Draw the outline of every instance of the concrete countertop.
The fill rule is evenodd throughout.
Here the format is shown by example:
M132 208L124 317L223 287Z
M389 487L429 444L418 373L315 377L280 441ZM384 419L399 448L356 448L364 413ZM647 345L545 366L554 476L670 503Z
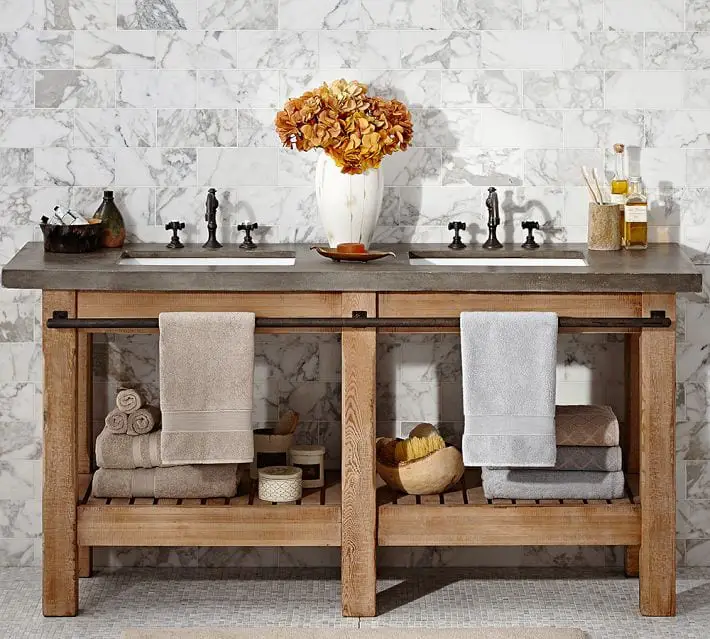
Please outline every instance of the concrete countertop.
M129 244L122 249L104 249L94 253L77 255L44 253L42 243L28 243L2 270L2 285L8 288L57 290L154 291L235 291L294 292L380 291L537 292L591 293L596 292L696 292L701 290L701 275L677 244L654 244L644 251L623 251L609 252L589 251L583 244L549 245L535 251L525 251L516 246L507 246L499 251L486 251L477 246L455 252L442 245L409 244L379 245L371 250L394 251L398 256L363 264L335 263L309 250L309 245L261 245L256 251L241 251L236 245L213 251L189 244L185 249L168 251L163 244ZM409 251L443 251L455 257L569 257L563 253L574 251L581 252L589 265L585 267L544 266L540 267L461 267L413 266L409 265ZM283 251L296 253L296 266L209 266L191 267L118 265L123 252L142 255L155 254L188 257L208 254L215 257L263 257Z

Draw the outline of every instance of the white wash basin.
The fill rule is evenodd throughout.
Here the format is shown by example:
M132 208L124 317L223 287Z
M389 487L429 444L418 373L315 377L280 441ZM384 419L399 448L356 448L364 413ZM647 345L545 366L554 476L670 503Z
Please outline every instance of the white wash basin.
M477 258L453 258L419 257L410 259L410 265L414 266L469 267L546 267L587 267L586 261L581 258L502 258L491 257Z
M118 262L122 266L134 266L157 267L167 266L174 267L209 266L259 267L264 266L295 266L295 257L174 257L124 257Z

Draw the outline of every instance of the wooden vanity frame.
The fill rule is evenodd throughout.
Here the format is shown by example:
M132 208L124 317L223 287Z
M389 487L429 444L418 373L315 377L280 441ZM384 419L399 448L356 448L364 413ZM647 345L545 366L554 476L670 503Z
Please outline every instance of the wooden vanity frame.
M206 293L43 291L44 411L43 539L43 611L46 616L72 616L78 613L78 576L90 576L92 546L341 546L342 610L345 616L374 616L376 612L376 546L573 545L625 545L625 574L640 577L640 612L647 616L675 615L675 294L455 293ZM599 330L626 334L627 400L626 430L623 443L630 492L625 499L609 501L556 500L538 501L484 500L479 488L420 498L393 495L377 484L374 459L376 388L376 328L342 330L342 481L321 492L305 495L300 504L272 506L243 496L228 500L97 500L90 497L92 465L92 333L109 332L96 329L47 329L46 320L57 310L66 311L69 318L155 317L165 311L253 311L260 317L351 317L353 311L367 311L369 317L456 317L464 310L545 310L572 317L647 317L651 310L663 310L673 321L671 328ZM329 332L333 330L278 329L269 332ZM441 332L432 328L396 332Z

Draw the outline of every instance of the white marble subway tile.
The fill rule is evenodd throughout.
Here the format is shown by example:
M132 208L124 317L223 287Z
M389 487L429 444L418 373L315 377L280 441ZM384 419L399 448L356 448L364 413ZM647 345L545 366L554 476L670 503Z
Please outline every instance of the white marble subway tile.
M520 29L522 16L521 7L521 0L442 0L442 28L466 29L475 30L487 29L494 30L513 30Z
M547 31L484 31L481 35L481 61L483 67L497 69L556 69L563 67L563 36L561 32Z
M415 227L401 226L388 227L386 226L377 226L373 238L373 242L377 244L418 243L439 244L444 243L445 236L444 231L442 226L419 226Z
M564 146L575 148L611 148L622 139L627 146L641 146L644 140L644 113L640 110L571 110L565 111L563 115L564 127Z
M208 108L274 108L278 106L279 90L279 72L274 70L244 71L231 70L233 71L200 71L198 75L198 106Z
M32 70L24 69L0 69L0 108L21 108L34 106L34 74Z
M318 346L318 379L322 381L340 382L341 378L341 365L342 353L340 336L336 335L330 336L322 335L317 338Z
M106 108L115 106L115 90L116 76L113 70L96 69L98 70L40 70L35 75L35 106L45 108Z
M480 111L468 109L447 109L443 110L431 108L427 109L411 109L414 136L412 142L413 146L426 147L462 148L476 146L480 143L481 125L481 115Z
M536 187L526 186L524 187L506 188L499 192L500 208L504 221L505 228L503 233L510 235L510 231L514 229L515 233L508 241L522 242L526 234L521 227L522 222L529 219L539 222L544 239L548 239L548 234L552 234L563 226L564 192L561 187ZM484 225L487 218L487 212L483 212L486 217L481 216L481 226L484 231Z
M25 226L26 227L0 227L0 267L10 261L28 241L41 241L41 232L38 227L33 228Z
M460 380L461 374L460 340L457 335L442 334L434 336L413 336L405 341L402 348L401 373L401 380L408 382L455 382ZM410 433L402 431L402 435L406 436Z
M185 148L118 148L116 152L116 186L197 186L197 153L195 149Z
M42 438L41 419L21 422L0 422L0 459L40 459L42 451Z
M710 150L687 149L686 153L687 165L687 178L686 182L688 186L703 187L710 187Z
M199 547L198 552L198 566L206 568L251 568L274 567L278 565L278 548L260 547Z
M28 567L37 565L38 559L35 555L34 546L34 540L30 538L28 539L16 538L14 539L0 539L0 567Z
M444 69L470 69L480 67L480 33L475 31L444 31L406 30L400 32L401 62L402 68L413 69L429 68Z
M325 69L357 68L376 69L396 69L400 67L400 55L399 32L381 31L330 30L318 32L318 68Z
M278 231L277 239L272 240L268 237L263 241L276 241L277 243L300 244L326 244L328 239L322 224L318 222L309 226L299 227L294 227L290 225L277 227L272 227Z
M652 69L675 70L695 70L710 69L710 33L704 32L680 32L676 33L645 33L645 53L644 60L645 68Z
M361 23L363 28L389 28L412 29L438 29L441 25L441 0L393 0L385 2L381 0L360 0L361 8Z
M98 30L115 28L116 20L116 0L53 0L48 2L35 2L35 10L37 17L42 19L44 29L73 30Z
M398 99L411 108L430 107L441 106L441 96L442 72L434 69L418 69L414 70L364 71L359 74L364 82L369 85L369 94L377 95L386 99Z
M685 28L692 31L706 31L710 30L710 6L706 0L686 0L686 12L685 16L686 22Z
M72 125L71 110L19 109L6 109L0 111L0 147L56 147L67 146L71 143Z
M145 147L154 146L156 142L155 121L155 111L147 109L74 109L74 147Z
M660 188L651 188L647 189L648 204L648 216L649 224L655 227L679 227L681 217L682 189L673 187L672 183L666 180L661 180L656 183L661 185ZM682 330L678 330L679 336L682 335Z
M439 226L446 227L450 221L457 220L466 221L467 229L461 233L464 242L470 242L482 225L483 221L483 214L481 209L483 200L483 191L480 187L466 186L451 186L435 187L428 186L424 187L403 187L399 189L400 195L399 226L410 228Z
M35 384L26 382L10 382L8 383L0 383L0 422L31 422L35 416L34 408L35 394Z
M685 151L681 149L657 148L643 148L641 154L641 174L643 178L644 184L647 189L655 189L660 188L666 190L684 186L686 178L686 160Z
M602 546L565 546L561 547L547 546L525 546L523 550L520 566L529 567L555 566L557 568L603 568L606 564L606 549Z
M561 111L534 109L487 109L482 111L482 118L480 138L482 147L496 147L547 148L558 148L562 146L563 120Z
M501 108L516 108L521 106L522 84L522 72L515 70L460 70L458 71L443 71L442 76L442 106L447 107L458 107L469 108L475 106L489 106Z
M197 99L197 76L195 71L187 70L122 70L117 73L116 89L117 93L117 106L122 107L162 107L166 108L195 107Z
M710 109L710 71L689 71L684 73L685 80L683 106L686 108L695 109Z
M226 109L221 110L203 109L159 109L157 119L158 146L171 147L210 147L219 146L232 147L237 146L238 115L236 110Z
M17 196L9 194L17 192L17 188L7 191L8 187L15 187L32 186L34 182L34 150L26 148L8 148L0 150L0 179L3 185L4 199L10 199L11 203ZM17 218L11 211L6 208L0 211L0 224L14 224ZM25 200L20 191L21 201Z
M231 0L198 0L198 19L201 27L207 29L229 30L236 29L274 29L278 27L278 0L242 0L238 2Z
M33 291L0 288L0 342L31 342L33 338L34 310L37 303L37 294Z
M213 31L193 30L189 31L171 30L171 31L157 31L156 50L157 67L168 69L228 69L237 67L237 31Z
M463 401L460 382L443 382L435 383L400 380L396 384L394 401L395 419L399 421L425 421L429 422L450 421L463 421Z
M697 110L689 111L667 110L649 111L646 118L647 146L682 148L710 148L710 111Z
M570 69L606 70L641 69L643 65L644 43L644 34L624 31L569 31L563 33L564 67Z
M307 381L295 383L289 380L279 380L279 387L280 402L279 407L280 412L291 409L299 413L301 420L305 422L319 421L332 423L340 421L341 409L341 383L313 381Z
M0 68L37 68L68 69L73 67L74 41L74 32L21 30L16 31L0 33Z
M491 148L487 149L477 149L445 150L443 156L442 180L444 186L468 185L475 186L514 186L523 184L523 150L518 148Z
M35 177L37 186L107 186L113 184L115 172L115 157L113 149L91 148L83 148L69 149L56 147L35 149Z
M695 344L685 341L679 343L677 347L677 383L695 382L704 383L710 380L706 380L706 370L708 362L710 359L710 345L704 344Z
M710 344L710 309L710 305L688 302L686 306L686 339L691 342L697 344Z
M278 150L278 184L282 186L313 186L315 177L315 167L319 156L321 152L320 150L305 153L289 148L282 148Z
M286 380L296 383L319 380L319 342L311 336L291 335L267 335L258 337L256 345L255 364L255 378L265 382L271 380L278 389L278 380Z
M682 240L685 249L692 259L706 261L710 255L710 227L707 220L708 212L710 208L710 189L704 188L687 188L682 192L681 201Z
M0 187L0 226L15 227L25 226L34 227L39 221L42 215L48 215L57 204L67 206L69 202L69 187L49 187L45 188L14 186ZM32 177L30 181L34 184L34 162L32 162ZM0 303L12 304L9 300L0 299ZM0 152L0 162L4 161L2 152ZM2 338L0 333L0 342Z
M199 163L198 184L211 187L228 186L272 186L277 184L277 172L278 150L270 148L231 148L227 149L211 148L203 148L198 151Z
M684 391L684 401L685 417L684 421L696 423L706 422L710 417L710 395L707 385L693 382L687 382L681 385ZM701 457L687 457L690 458L701 459Z
M442 160L441 149L433 148L410 148L405 151L396 153L383 159L382 166L384 173L385 184L389 186L412 186L428 184L436 185L441 183L441 164Z
M583 108L587 109L604 107L603 89L604 83L603 71L525 71L523 75L523 106L531 108Z
M147 187L134 187L124 188L120 187L113 189L115 201L124 218L126 225L131 227L142 226L147 226L155 224L155 194L154 189ZM98 208L103 198L103 188L99 187L72 187L71 208L86 216L91 216ZM168 237L168 233L163 231L160 241Z
M314 31L243 31L239 33L238 48L238 67L244 69L302 69L315 68L318 64L318 33Z
M701 499L710 500L710 462L690 461L685 463L686 471L687 483L686 490L688 499Z
M626 30L643 31L681 31L684 27L684 0L605 0L605 27L610 30L622 31Z
M677 423L676 448L679 460L705 460L710 459L710 424L706 421L687 421Z
M360 28L360 0L278 0L279 23L278 27L283 30L292 29L308 29L327 30L350 29Z
M651 71L630 70L626 71L607 71L605 75L605 108L610 109L634 109L638 108L657 109L666 109L681 108L683 99L683 74L671 71Z
M603 0L522 0L523 20L523 28L533 30L600 31L603 27L603 15L604 11Z
M593 149L570 149L558 150L530 149L525 152L525 178L527 183L536 186L577 186L584 185L580 167L584 165L590 169L597 168L599 172L603 172L603 154L601 150Z
M689 567L705 567L710 566L710 540L704 539L698 539L696 540L687 540L685 543L685 551L684 562L682 565Z
M266 189L256 186L244 186L239 189L237 206L234 214L233 223L238 223L244 220L255 221L270 227L275 226L309 227L318 225L318 215L313 185L308 186L295 186Z
M167 223L173 220L185 221L186 225L186 230L182 234L188 242L203 243L207 238L207 231L204 218L206 201L206 189L202 187L191 187L185 188L165 187L156 189L155 198L155 215L149 220L161 228ZM218 215L218 238L223 237L229 242L230 226L234 223L238 201L236 189L217 189L217 197L219 202Z
M32 342L0 342L0 356L2 357L3 365L0 371L0 383L23 382L42 382L42 357L41 346Z
M340 567L341 563L341 553L340 548L327 548L279 547L278 562L279 568L287 568L291 567L300 568L331 568Z
M94 554L94 565L103 568L121 568L125 567L154 568L197 568L198 548L190 547L106 547L98 549Z
M8 539L17 538L32 538L41 536L41 505L39 501L35 500L30 500L8 499L6 500L0 500L0 538Z
M187 29L193 30L198 28L197 14L198 0L117 0L116 4L117 22L117 29L140 30L147 30L166 29L170 30Z
M0 7L0 23L5 31L13 31L25 28L43 28L41 16L36 14L34 3L23 0L5 0Z
M0 460L0 500L15 499L15 500L32 499L35 492L34 488L35 469L36 461L28 460Z
M156 63L156 33L151 31L77 31L75 35L75 64L77 68L104 68L127 69L141 69L154 68Z
M262 147L279 147L282 145L275 128L276 109L239 109L238 114L237 146L244 147L249 147L253 146Z
M564 192L564 218L565 224L569 227L583 227L586 232L588 221L588 207L590 200L586 187L579 187L565 187ZM586 235L584 240L586 242Z

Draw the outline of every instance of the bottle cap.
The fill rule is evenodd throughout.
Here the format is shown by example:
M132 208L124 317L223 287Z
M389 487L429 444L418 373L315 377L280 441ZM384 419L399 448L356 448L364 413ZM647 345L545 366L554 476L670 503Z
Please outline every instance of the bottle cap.
M104 198L109 199L113 199L113 191L107 190L105 191L104 192Z

